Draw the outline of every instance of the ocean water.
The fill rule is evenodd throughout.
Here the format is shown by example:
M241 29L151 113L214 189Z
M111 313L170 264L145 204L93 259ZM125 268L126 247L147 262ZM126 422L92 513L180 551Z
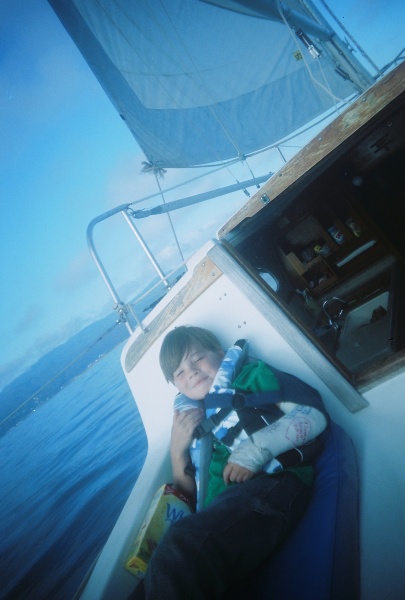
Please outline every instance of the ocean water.
M121 344L59 392L0 438L0 599L15 600L25 599L34 600L55 599L66 600L72 597L104 544L140 472L146 456L146 438L139 415L120 367L119 358L122 348Z

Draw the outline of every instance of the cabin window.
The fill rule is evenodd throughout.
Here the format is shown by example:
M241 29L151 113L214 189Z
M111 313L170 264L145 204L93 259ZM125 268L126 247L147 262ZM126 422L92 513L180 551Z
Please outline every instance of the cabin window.
M271 273L266 270L263 270L259 268L258 271L259 275L264 282L275 292L277 292L279 288L279 283L276 277L274 277Z
M349 381L360 388L395 368L403 368L405 361L404 301L405 279L405 207L403 201L405 189L404 109L393 114L325 170L306 188L276 199L254 217L241 223L226 239L247 265L257 271L269 287L269 292L293 321ZM263 276L264 272L271 274L268 279Z

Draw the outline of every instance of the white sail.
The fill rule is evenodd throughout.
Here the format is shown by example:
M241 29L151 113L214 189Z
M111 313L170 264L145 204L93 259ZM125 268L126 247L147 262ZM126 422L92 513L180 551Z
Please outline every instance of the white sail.
M277 2L253 3L274 5L269 19L245 14L197 0L140 0L133 2L120 0L49 0L51 4L152 165L159 167L186 167L242 157L271 145L310 121L342 99L353 93L355 86L336 72L336 65L321 48L322 41L318 37L311 54L292 26L288 11L272 16L279 11ZM231 8L249 3L221 2ZM296 12L297 0L287 2ZM316 31L323 29L312 20Z

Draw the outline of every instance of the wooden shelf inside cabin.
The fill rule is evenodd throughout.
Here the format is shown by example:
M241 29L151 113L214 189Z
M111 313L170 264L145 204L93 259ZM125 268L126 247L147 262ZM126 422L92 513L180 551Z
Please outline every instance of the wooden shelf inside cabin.
M338 264L356 250L371 240L373 236L364 223L354 211L344 205L346 223L341 219L339 214L331 208L327 208L327 217L322 213L322 221L328 223L328 227L323 225L318 216L324 208L314 208L313 213L304 215L300 220L284 220L280 227L280 236L278 240L279 255L292 284L300 289L308 289L313 296L317 297L345 277L352 268L351 261L345 267L339 268ZM344 243L337 243L333 236L326 228L335 227ZM347 223L350 217L357 226L357 236Z

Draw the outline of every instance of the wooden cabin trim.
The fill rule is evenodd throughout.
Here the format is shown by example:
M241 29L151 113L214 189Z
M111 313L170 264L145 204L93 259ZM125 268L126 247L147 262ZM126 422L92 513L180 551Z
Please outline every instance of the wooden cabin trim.
M389 105L405 91L405 62L396 68L363 94L301 150L272 177L261 188L238 212L233 215L230 219L219 231L219 238L224 237L246 218L251 217L258 213L266 204L262 199L264 194L272 201L288 190L289 193L294 191L298 186L303 187L307 185L333 161L343 154L352 145L359 139L363 128L370 127Z
M209 257L214 262L224 275L226 275L251 302L254 306L280 334L294 350L331 390L350 412L354 413L368 406L368 402L359 393L336 369L316 347L308 339L279 306L262 284L255 280L237 260L228 252L223 244L219 243L208 252Z
M125 357L125 369L128 374L131 371L150 347L202 293L212 285L222 274L218 267L208 258L206 257L198 263L194 270L191 278L185 285L161 311L147 326L145 331L140 333L136 340L132 343Z

